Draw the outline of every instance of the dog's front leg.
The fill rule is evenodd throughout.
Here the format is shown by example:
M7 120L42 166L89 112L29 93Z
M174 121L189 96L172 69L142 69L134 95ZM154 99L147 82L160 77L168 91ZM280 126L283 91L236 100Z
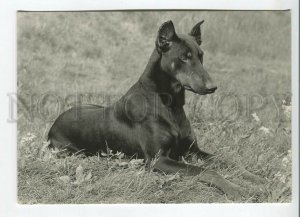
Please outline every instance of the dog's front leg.
M216 155L208 153L199 149L198 150L194 152L198 155L197 156L205 162L205 164L217 164L221 166L228 167L233 167L237 168L240 172L241 176L246 179L255 183L261 184L265 183L265 179L262 178L257 175L254 174L244 168L244 167L237 163L236 162L225 159L221 159Z
M191 165L186 164L173 160L168 157L162 156L160 156L154 165L154 169L161 171L165 173L179 173L190 176L199 175L200 182L201 181L210 184L218 188L230 197L235 200L241 200L242 196L243 189L240 186L236 185L225 179L219 174L217 172L210 170L206 170L203 168Z
M265 179L262 178L257 175L254 174L247 170L242 166L239 164L229 160L223 159L221 159L216 155L211 154L203 151L199 149L195 152L199 158L203 160L207 165L210 164L219 164L220 166L229 167L233 167L237 168L240 172L241 176L246 179L255 183L261 183L259 184L265 183Z
M224 160L218 159L217 162L218 160L220 164L223 164L237 168L240 172L240 174L243 178L255 183L259 184L263 184L267 181L265 179L258 176L259 175L254 174L246 169L244 167L237 163L229 160Z
M265 183L264 179L250 172L243 167L239 164L229 160L221 159L218 156L205 151L201 150L198 145L195 136L191 137L186 138L187 141L184 142L191 144L189 150L191 152L196 154L198 158L199 158L205 162L205 164L218 164L221 166L229 167L233 167L237 168L240 172L242 177L251 181L255 183Z

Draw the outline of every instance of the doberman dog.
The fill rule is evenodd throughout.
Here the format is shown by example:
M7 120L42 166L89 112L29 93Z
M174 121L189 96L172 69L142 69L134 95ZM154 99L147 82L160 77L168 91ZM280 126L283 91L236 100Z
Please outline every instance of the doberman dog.
M50 146L65 150L68 153L76 153L81 151L88 155L109 149L122 152L129 156L135 155L144 159L147 166L154 159L153 168L166 173L182 173L186 175L200 175L198 180L214 185L232 198L239 199L243 196L242 188L225 179L215 171L187 164L181 161L181 157L188 152L194 152L201 158L205 160L212 159L213 155L201 150L197 144L196 137L187 118L183 107L185 103L185 89L200 95L213 94L217 89L208 73L203 66L203 52L200 46L202 41L201 36L201 25L204 21L197 23L188 35L176 33L172 20L161 24L155 43L155 48L143 73L139 79L128 91L124 96L108 108L96 105L81 105L73 107L59 116L49 131L48 138ZM254 180L262 179L243 169L243 175Z

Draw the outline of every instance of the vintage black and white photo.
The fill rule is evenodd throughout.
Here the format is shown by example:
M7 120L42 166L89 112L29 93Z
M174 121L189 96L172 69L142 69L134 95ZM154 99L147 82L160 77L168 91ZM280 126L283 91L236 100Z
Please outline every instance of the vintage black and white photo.
M273 11L230 11L196 10L166 11L145 10L139 11L17 12L17 92L16 97L18 102L17 119L12 112L9 118L11 122L17 121L17 199L19 204L81 204L154 203L290 203L292 195L292 176L291 117L292 104L291 79L291 10Z

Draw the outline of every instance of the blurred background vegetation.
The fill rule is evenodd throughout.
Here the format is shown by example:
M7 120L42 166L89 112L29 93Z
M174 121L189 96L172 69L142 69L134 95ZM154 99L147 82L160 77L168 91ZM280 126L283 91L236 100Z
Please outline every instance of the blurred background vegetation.
M242 72L242 66L247 64L252 65L252 70L260 66L261 62L270 60L278 63L285 62L289 63L291 54L290 13L281 11L273 12L265 11L261 12L249 11L194 11L184 12L171 11L167 12L94 12L18 13L18 71L19 81L27 80L31 82L20 82L19 90L32 92L32 83L42 84L42 91L56 90L62 88L70 82L74 82L78 76L87 77L90 85L85 84L85 89L94 87L105 90L109 84L110 88L114 78L118 80L114 86L123 88L122 83L133 83L142 72L154 47L154 42L158 28L165 21L170 20L174 22L177 32L188 33L196 22L204 19L206 23L202 26L203 38L203 49L207 55L205 60L208 65L222 65L222 60L228 56L243 59L240 63L239 77L244 77L252 72ZM280 71L279 76L288 77L284 79L279 78L272 82L289 82L290 70L283 71L275 65L270 65L269 70ZM290 91L289 83L284 83L283 91ZM265 87L271 91L278 90L276 83L273 88ZM235 60L228 58L227 61L235 64ZM211 71L212 76L221 72ZM222 59L217 58L223 55L227 56ZM226 64L221 69L225 70ZM83 78L77 79L82 82Z

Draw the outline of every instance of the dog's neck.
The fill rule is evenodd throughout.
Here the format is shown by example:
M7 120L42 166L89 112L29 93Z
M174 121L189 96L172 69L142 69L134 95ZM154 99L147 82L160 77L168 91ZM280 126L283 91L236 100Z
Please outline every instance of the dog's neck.
M160 60L161 62L161 55L155 48L152 53L148 63L145 69L138 82L145 88L151 91L155 92L161 96L169 96L168 98L168 102L165 103L171 106L183 106L185 103L185 92L183 87L179 92L176 92L172 87L172 83L176 82L177 81L166 72L161 69ZM169 101L170 99L171 97L171 102Z

